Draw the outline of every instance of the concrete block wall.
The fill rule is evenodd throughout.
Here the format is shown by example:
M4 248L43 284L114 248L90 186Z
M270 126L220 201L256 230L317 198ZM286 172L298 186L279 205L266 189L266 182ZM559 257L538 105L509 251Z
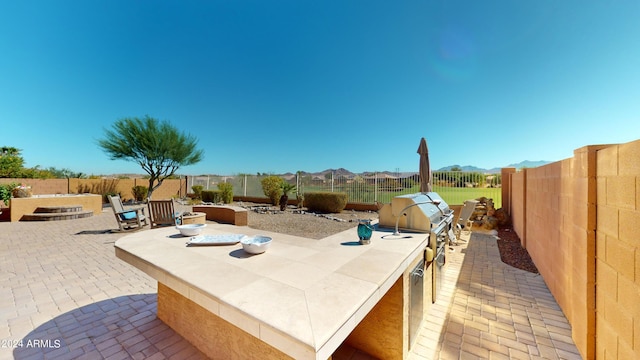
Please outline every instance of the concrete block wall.
M583 168L581 161L587 161L580 156L536 168L525 169L525 216L523 228L525 229L526 247L547 285L573 327L574 340L585 358L592 352L584 339L594 335L595 329L593 311L595 307L593 302L584 305L583 300L589 295L589 291L572 280L578 273L581 277L589 271L583 258L587 256L584 249L588 247L588 238L580 234L586 232L586 224L581 224L580 217L581 209L586 208L587 196L577 184L582 181L581 173L576 170Z
M27 185L31 187L33 195L62 194L77 194L81 189L97 187L103 182L109 182L114 181L117 183L116 192L119 192L124 200L128 200L133 198L132 188L137 185L148 186L148 179L137 178L133 179L34 179L12 179L4 178L0 180L0 184L18 183ZM166 179L159 188L154 191L153 198L157 200L170 199L174 197L185 197L187 189L187 179Z
M611 358L624 359L640 358L640 236L638 230L640 223L640 141L611 146L597 152L597 220L596 239L597 243L596 256L596 302L597 306L596 325L596 358L607 359Z
M0 184L8 184L13 183L24 184L31 187L32 193L34 195L57 194L67 194L69 189L68 186L68 179L23 179L5 178L0 179Z
M517 172L510 172L510 181L504 181L508 178L503 175L503 182L509 183L510 189L510 196L506 196L509 198L509 205L508 209L513 227L516 232L519 236L523 247L526 247L526 221L525 223L526 216L525 212L526 206L525 196L526 188L526 170L515 173ZM503 193L503 205L505 197Z
M103 182L116 182L116 192L120 193L124 201L133 199L133 195L132 188L135 186L144 186L148 187L148 179L135 178L133 179L69 179L70 183L70 191L73 193L77 193L79 188L98 186ZM163 181L163 184L153 192L153 199L156 200L170 199L174 197L182 197L186 196L186 179L168 179Z
M510 210L514 230L518 233L544 279L572 326L572 337L584 359L623 359L640 358L640 269L640 235L635 231L640 222L640 140L625 144L613 145L594 145L576 149L572 158L515 173L508 173Z

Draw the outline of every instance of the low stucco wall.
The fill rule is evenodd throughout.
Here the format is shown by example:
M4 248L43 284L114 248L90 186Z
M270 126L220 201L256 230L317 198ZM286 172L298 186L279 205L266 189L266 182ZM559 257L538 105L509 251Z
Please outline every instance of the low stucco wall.
M93 215L102 213L102 196L93 194L79 194L75 195L37 195L26 198L11 198L10 203L10 221L14 222L22 219L23 215L34 213L37 208L43 206L64 206L81 205L85 211L93 211Z

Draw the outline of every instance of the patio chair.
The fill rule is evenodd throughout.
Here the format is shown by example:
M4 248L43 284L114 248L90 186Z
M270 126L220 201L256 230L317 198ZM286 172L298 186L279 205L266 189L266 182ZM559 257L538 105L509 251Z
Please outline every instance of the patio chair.
M138 207L129 207L125 208L119 195L107 196L108 199L114 212L115 217L119 226L120 231L127 231L141 229L149 222L144 214L144 206Z
M149 208L149 213L151 228L154 228L166 226L175 226L181 224L181 213L175 212L174 208L174 204L173 200L149 200L148 206Z
M455 234L458 240L459 239L463 230L470 236L471 234L473 223L471 217L475 209L478 202L477 200L466 200L460 212L460 214L456 223L456 229Z

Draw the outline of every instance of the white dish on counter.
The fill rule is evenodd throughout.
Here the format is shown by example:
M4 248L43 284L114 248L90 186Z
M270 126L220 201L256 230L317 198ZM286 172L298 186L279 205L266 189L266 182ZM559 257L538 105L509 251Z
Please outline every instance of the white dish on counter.
M273 239L270 237L259 235L250 237L248 236L243 237L240 241L243 247L243 250L251 254L260 254L265 252L269 247Z
M216 235L201 235L193 237L187 242L187 246L197 246L220 245L232 245L237 244L240 240L247 236L240 234L220 234Z
M200 234L206 225L207 224L186 224L182 225L175 226L180 232L182 236L196 236Z

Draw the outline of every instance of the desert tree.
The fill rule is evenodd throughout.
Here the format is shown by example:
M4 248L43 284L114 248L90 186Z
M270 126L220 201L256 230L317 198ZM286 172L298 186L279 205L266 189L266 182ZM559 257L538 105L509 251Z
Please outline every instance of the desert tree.
M20 153L22 151L14 147L2 146L0 149L0 177L5 178L20 177L22 170L23 170L24 160Z
M197 144L197 139L191 135L183 133L166 121L161 121L148 116L141 118L125 118L117 120L110 129L105 130L105 138L98 140L99 147L110 156L111 160L123 160L137 162L149 176L149 182L147 198L151 199L153 191L159 187L165 179L172 177L179 168L197 163L203 159L203 151L196 148Z

